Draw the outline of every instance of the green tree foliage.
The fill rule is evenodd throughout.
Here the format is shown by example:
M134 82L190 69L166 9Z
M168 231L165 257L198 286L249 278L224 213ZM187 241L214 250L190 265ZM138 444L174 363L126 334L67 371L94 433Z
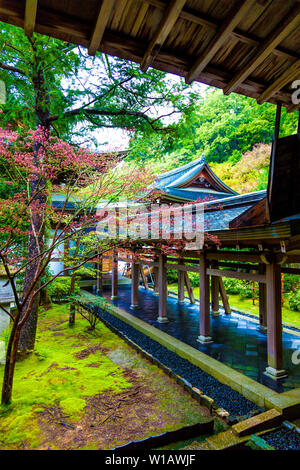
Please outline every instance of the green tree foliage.
M222 163L228 161L234 164L240 160L242 154L252 149L254 145L260 143L269 144L273 139L276 106L266 103L260 106L253 99L234 94L225 97L220 90L209 90L206 94L195 102L193 106L188 108L179 121L171 126L170 132L158 135L153 138L137 132L131 143L131 150L130 157L137 160L152 158L156 160L173 161L180 163L185 163L193 160L204 154L208 162ZM295 132L297 127L297 113L288 113L283 108L281 123L281 136L289 135Z
M22 29L0 23L1 32L0 45L0 78L7 86L7 102L1 106L0 126L25 126L34 128L38 119L40 124L50 126L50 130L66 140L85 144L93 139L93 143L97 144L94 133L102 128L119 128L141 132L153 133L167 125L166 116L179 112L190 103L190 94L182 92L188 88L182 80L173 80L163 72L151 69L146 73L141 72L138 65L127 61L110 57L99 53L93 58L88 55L85 49L62 41L36 34L31 38L26 37Z

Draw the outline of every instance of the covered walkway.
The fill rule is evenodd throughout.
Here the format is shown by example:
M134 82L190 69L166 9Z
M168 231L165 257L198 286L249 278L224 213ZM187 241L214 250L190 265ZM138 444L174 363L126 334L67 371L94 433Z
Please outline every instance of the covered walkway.
M153 291L140 287L138 293L139 306L131 309L131 286L119 286L117 298L110 300L111 290L103 290L102 295L118 307L128 312L142 320L201 351L264 385L280 393L291 389L300 387L300 365L293 364L291 358L293 351L300 349L300 331L285 330L282 337L283 343L283 361L288 377L275 381L267 377L264 373L267 366L267 338L265 334L258 331L258 321L245 315L234 312L227 316L220 308L221 314L217 317L211 315L210 320L212 343L202 344L197 341L199 334L199 303L192 304L187 301L181 304L175 296L167 296L167 307L168 323L157 323L158 309L158 297L154 295Z

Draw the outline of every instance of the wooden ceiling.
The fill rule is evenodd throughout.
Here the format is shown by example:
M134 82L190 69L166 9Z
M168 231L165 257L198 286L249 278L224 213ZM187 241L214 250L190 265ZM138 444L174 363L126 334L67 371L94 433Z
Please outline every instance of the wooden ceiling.
M300 78L300 0L290 0L83 0L0 0L0 20L24 28L26 34L30 35L34 31L86 47L91 55L99 51L140 63L144 72L149 66L184 77L188 84L195 80L222 89L227 94L234 92L255 98L260 103L267 101L274 103L280 102L291 111L298 107L292 103L291 95L294 90L290 87L293 81Z

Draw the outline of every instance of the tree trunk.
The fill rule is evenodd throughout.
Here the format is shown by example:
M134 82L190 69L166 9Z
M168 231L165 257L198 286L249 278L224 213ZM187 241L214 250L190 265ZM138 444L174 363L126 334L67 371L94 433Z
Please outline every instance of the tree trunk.
M35 55L35 62L32 75L33 85L35 90L37 125L42 127L46 132L50 128L47 119L49 116L49 98L42 67L40 67L38 58ZM21 356L33 350L35 342L39 302L40 296L37 295L32 305L31 311L21 331L19 345L19 350ZM28 246L28 259L32 259L36 257L42 247L44 241L45 221L42 214L37 211L32 216ZM37 171L37 175L33 177L31 184L31 194L40 189L35 198L34 201L40 204L46 204L45 180L41 179ZM25 276L23 292L24 297L35 281L35 277L37 272L39 260L38 259L27 265ZM39 166L39 156L40 144L35 142L34 149L35 162L37 169ZM40 287L40 281L35 284L35 291ZM33 51L35 52L35 46L32 44ZM26 310L28 304L28 300L25 309Z
M1 404L8 404L11 402L14 373L15 365L17 357L18 348L20 333L20 328L18 328L18 320L15 320L13 325L9 339L8 345L6 353L6 359L4 373L3 377L2 392Z

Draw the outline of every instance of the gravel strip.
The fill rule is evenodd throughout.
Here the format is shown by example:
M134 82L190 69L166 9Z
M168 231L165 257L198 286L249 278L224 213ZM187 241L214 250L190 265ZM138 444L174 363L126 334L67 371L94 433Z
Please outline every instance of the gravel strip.
M250 414L254 411L262 411L257 405L253 403L238 392L232 389L227 385L223 384L216 379L185 359L179 356L145 335L126 323L101 309L100 307L94 306L94 311L104 320L149 353L163 364L173 370L176 374L180 376L202 391L206 395L213 399L220 407L226 409L232 416L243 416Z
M277 450L300 450L300 434L294 430L289 430L283 427L282 428L275 430L262 436L266 442Z

